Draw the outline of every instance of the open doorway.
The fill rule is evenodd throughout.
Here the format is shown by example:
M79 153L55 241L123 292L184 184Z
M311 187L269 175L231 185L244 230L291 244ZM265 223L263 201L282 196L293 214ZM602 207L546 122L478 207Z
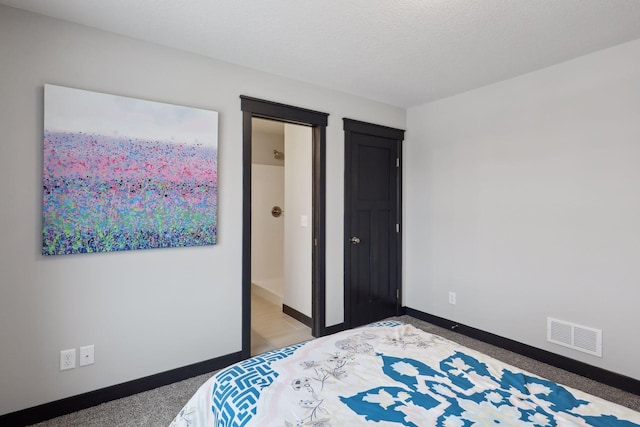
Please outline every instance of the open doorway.
M251 330L252 294L251 290L252 242L252 198L253 188L252 171L253 135L254 119L263 119L306 127L311 134L311 149L312 163L305 168L311 167L311 180L312 214L307 216L306 220L311 228L311 238L308 244L311 248L311 332L314 337L325 335L325 153L327 114L249 97L241 96L241 106L243 113L243 193L242 306L242 356L247 357L251 356L252 338ZM289 216L302 228L305 215L297 214Z
M251 356L311 339L312 313L312 188L312 133L310 127L253 117L252 122L252 173L251 222Z

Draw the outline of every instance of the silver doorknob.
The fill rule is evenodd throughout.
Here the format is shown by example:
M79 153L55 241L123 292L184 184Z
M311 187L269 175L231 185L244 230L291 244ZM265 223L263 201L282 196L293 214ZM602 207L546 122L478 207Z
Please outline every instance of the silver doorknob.
M273 217L277 218L284 214L284 212L279 206L275 206L271 209L271 213Z
M355 245L360 243L360 239L357 237L352 237L350 240L351 243Z

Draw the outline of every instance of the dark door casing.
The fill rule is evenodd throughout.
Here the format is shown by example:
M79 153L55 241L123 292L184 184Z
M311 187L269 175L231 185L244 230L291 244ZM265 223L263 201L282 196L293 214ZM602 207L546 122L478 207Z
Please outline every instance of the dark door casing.
M401 241L400 237L401 213L401 145L405 131L348 119L344 119L345 141L345 320L348 327L358 326L399 314L401 283Z
M329 114L246 96L240 96L243 115L243 206L242 265L242 358L250 357L251 341L251 190L252 126L252 118L262 118L312 127L313 147L313 189L312 237L313 241L312 256L312 335L316 337L326 335L325 308L325 220L326 128Z

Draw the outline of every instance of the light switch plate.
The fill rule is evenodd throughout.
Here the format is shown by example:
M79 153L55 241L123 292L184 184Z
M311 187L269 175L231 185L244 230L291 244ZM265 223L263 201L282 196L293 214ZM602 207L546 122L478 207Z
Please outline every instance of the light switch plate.
M89 365L94 363L94 345L88 345L90 346L86 346L80 347L80 355L79 366L84 366Z

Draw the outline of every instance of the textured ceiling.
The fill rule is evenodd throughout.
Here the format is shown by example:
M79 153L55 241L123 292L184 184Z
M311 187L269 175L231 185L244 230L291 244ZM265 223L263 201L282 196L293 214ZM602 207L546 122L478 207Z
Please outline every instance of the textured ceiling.
M0 0L3 4L149 41L403 107L414 106L525 73L640 37L640 0L270 0Z

